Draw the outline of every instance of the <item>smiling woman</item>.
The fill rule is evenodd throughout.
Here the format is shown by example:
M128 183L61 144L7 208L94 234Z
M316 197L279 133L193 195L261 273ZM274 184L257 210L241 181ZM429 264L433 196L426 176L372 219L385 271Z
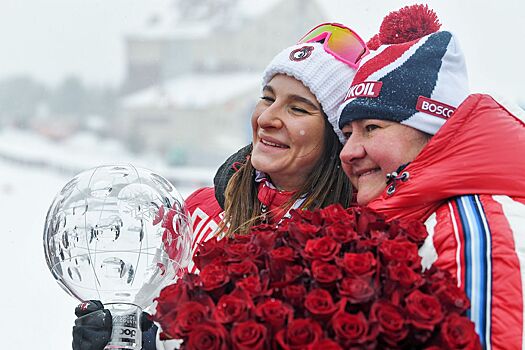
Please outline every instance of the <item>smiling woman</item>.
M216 201L214 188L199 189L186 200L194 225L195 246L213 237L248 232L253 225L261 223L276 225L294 209L314 209L337 203L347 206L351 199L351 190L349 182L342 170L338 155L342 147L340 130L334 128L338 106L343 100L348 86L362 57L368 53L365 43L352 30L339 24L321 24L310 31L295 45L287 48L276 55L263 74L262 95L252 115L253 148L236 158L239 162L225 162L236 167L234 172L229 169L224 192L224 203Z
M469 317L475 324L484 349L525 349L523 318L525 307L524 255L525 245L525 131L524 120L489 95L475 94L469 96L465 61L456 36L449 31L440 31L436 14L423 5L414 5L389 14L382 23L374 51L365 60L356 73L346 100L339 109L339 124L347 140L340 156L344 168L357 192L357 202L384 214L388 221L414 219L424 224L430 234L419 252L425 269L432 265L448 271L470 299ZM376 87L372 89L360 88L364 85ZM403 23L407 30L399 29Z

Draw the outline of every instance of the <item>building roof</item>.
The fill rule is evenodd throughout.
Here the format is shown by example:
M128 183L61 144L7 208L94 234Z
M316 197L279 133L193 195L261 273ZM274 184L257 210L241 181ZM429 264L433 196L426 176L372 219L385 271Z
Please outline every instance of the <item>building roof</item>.
M121 102L123 107L128 109L158 107L159 108L174 107L178 108L199 109L225 102L244 93L248 90L257 88L261 82L261 75L252 73L214 73L212 74L189 74L182 77L171 80L161 85L158 85L141 90L124 97Z

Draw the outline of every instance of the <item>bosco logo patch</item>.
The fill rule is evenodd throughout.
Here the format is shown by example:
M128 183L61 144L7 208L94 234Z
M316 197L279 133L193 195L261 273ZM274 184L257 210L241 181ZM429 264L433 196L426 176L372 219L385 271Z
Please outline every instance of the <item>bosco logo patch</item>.
M440 118L447 119L455 112L455 108L449 105L440 102L435 100L433 100L423 96L419 96L416 107L418 111L432 115Z
M314 49L314 47L312 46L304 46L300 48L292 51L289 56L290 60L295 61L301 61L309 57Z
M381 89L383 83L379 81L374 82L370 81L371 82L362 82L351 86L346 95L345 100L353 98L364 97L370 97L374 98L379 96Z

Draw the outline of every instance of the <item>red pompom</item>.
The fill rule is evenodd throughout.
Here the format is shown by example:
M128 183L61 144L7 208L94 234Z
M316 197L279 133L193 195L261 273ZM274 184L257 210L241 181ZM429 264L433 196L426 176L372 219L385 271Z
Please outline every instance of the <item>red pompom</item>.
M435 32L439 30L441 25L437 16L433 10L429 9L427 5L418 4L404 7L399 10L391 12L383 19L378 36L381 44L398 44L414 40Z
M379 38L379 34L377 34L373 36L366 44L370 51L371 50L377 50L381 44L382 44L380 39Z

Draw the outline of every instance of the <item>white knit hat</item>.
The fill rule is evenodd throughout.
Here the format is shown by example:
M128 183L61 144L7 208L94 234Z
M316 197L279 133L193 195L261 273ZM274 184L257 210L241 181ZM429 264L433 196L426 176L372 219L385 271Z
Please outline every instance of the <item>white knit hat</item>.
M338 106L342 103L355 74L355 70L325 51L322 44L318 43L304 43L289 47L278 53L266 68L263 74L263 87L277 74L286 74L302 82L316 97L338 137L343 143L344 139L340 130L337 126L337 114Z

